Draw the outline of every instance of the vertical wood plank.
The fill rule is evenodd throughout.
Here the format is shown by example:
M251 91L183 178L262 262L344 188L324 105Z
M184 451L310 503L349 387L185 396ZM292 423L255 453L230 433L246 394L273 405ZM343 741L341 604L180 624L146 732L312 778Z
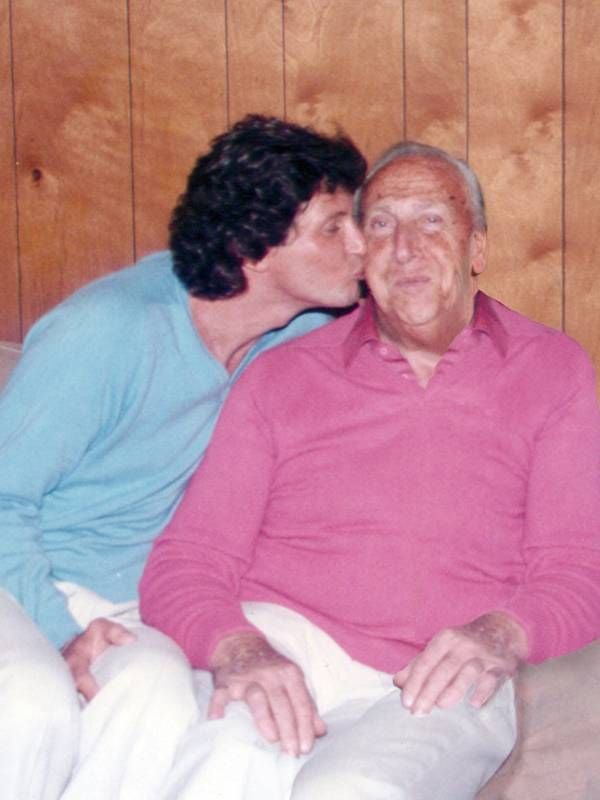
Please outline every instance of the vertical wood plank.
M14 129L11 60L11 40L9 0L0 0L0 185L3 189L0 193L0 250L2 261L0 269L0 340L19 341L21 336L17 242L17 228L14 165Z
M256 113L279 116L284 116L283 59L283 0L253 0L252 4L244 0L227 0L227 51L228 73L228 100L229 118L232 123L248 113Z
M465 0L405 0L405 47L406 137L440 147L463 159L466 154L466 15Z
M600 33L600 6L596 3L568 3L566 7L565 44L566 61L565 70L566 111L565 116L565 194L566 198L565 221L566 246L565 261L565 327L567 332L578 340L594 358L600 383L600 205L598 199L600 195L600 55L598 44Z
M351 136L369 159L375 156L383 149L401 138L403 133L402 3L397 0L372 0L368 3L349 3L344 0L289 0L285 4L284 26L285 46L286 104L288 117L305 124L312 124L319 130L330 131L338 124Z
M562 314L561 190L562 170L562 72L562 0L469 0L469 75L470 91L469 156L482 181L488 204L491 248L488 270L482 278L482 286L514 308L552 326L561 327Z
M185 179L199 154L205 150L210 140L227 127L226 101L225 0L200 0L192 4L187 0L130 0L134 174L136 250L138 255L166 246L168 239L167 227L172 208L185 186Z
M39 315L83 283L132 259L127 27L124 4L93 0L77 3L41 4L35 0L19 0L13 7L15 93L17 113L18 201L24 327L28 327Z

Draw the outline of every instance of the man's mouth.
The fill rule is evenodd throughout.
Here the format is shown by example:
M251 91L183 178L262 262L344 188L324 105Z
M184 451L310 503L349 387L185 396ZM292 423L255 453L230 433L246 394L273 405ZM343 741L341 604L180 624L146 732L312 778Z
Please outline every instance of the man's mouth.
M428 284L430 282L430 278L426 275L420 275L398 276L394 281L395 286L402 289L410 291L412 289L417 290Z

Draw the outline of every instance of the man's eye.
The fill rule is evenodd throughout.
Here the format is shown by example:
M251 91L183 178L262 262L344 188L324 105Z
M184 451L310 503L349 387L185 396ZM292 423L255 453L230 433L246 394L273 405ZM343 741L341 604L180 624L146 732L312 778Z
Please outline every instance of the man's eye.
M385 218L381 218L375 217L377 218L372 218L369 222L369 227L375 230L383 230L389 226L389 220Z
M329 235L332 235L338 233L341 229L341 225L337 223L333 223L328 225L324 228L324 232Z

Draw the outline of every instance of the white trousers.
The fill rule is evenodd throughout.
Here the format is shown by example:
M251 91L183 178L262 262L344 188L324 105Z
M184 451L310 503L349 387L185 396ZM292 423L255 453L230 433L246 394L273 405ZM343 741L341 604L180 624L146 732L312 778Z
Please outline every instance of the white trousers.
M329 733L317 741L311 754L295 759L261 738L244 703L231 703L223 720L206 721L206 709L211 687L208 673L196 672L197 695L201 719L190 729L177 758L163 797L170 800L294 800L470 800L509 754L516 739L513 683L508 681L483 709L475 709L466 702L451 710L436 709L424 717L414 717L401 705L400 692L392 684L393 677L352 660L329 636L300 615L283 607L262 603L244 603L244 611L249 620L264 632L273 646L300 665L321 714L327 724Z
M101 689L89 704L79 698L63 658L8 593L0 590L0 795L5 800L151 800L160 796L160 788L172 764L176 749L188 727L196 720L197 710L191 671L183 653L169 638L140 623L136 603L113 604L90 591L70 584L58 585L67 596L71 613L84 628L100 615L125 624L136 636L135 643L111 647L94 662L93 672Z

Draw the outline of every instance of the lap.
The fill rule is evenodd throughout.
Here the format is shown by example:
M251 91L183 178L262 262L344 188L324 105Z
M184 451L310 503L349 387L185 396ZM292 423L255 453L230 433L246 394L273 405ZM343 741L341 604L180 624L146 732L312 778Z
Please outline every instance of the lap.
M318 800L337 794L346 798L369 798L373 800L416 800L442 796L447 800L465 800L476 792L510 752L515 739L515 719L512 685L507 684L484 709L475 709L465 702L453 709L435 709L425 717L414 717L402 706L399 692L393 689L356 718L338 727L330 726L330 733L315 749L314 754L302 768L294 784L292 800Z
M443 791L437 791L430 780L424 795L410 794L411 798L436 796L466 800L501 763L514 743L515 725L512 685L507 684L495 701L480 711L466 705L455 712L435 710L429 717L415 718L402 707L399 690L393 687L392 677L352 660L330 637L299 614L271 604L254 603L243 605L247 618L265 634L273 646L300 665L329 729L326 736L318 740L310 756L294 759L261 739L246 708L241 703L230 704L225 719L213 722L200 721L189 733L172 777L170 798L183 799L217 795L232 800L258 800L289 797L295 777L293 800L316 800L338 796L393 800L407 795L395 793L398 785L406 784L406 774L439 774ZM210 675L196 672L201 707L210 694ZM445 778L460 784L455 795L447 793ZM463 780L465 758L472 765L468 781Z
M58 650L51 644L10 593L0 589L0 618L3 622L0 626L0 667L1 685L4 690L8 684L17 681L21 684L30 683L34 692L52 681L52 691L74 694L74 689L67 666Z

